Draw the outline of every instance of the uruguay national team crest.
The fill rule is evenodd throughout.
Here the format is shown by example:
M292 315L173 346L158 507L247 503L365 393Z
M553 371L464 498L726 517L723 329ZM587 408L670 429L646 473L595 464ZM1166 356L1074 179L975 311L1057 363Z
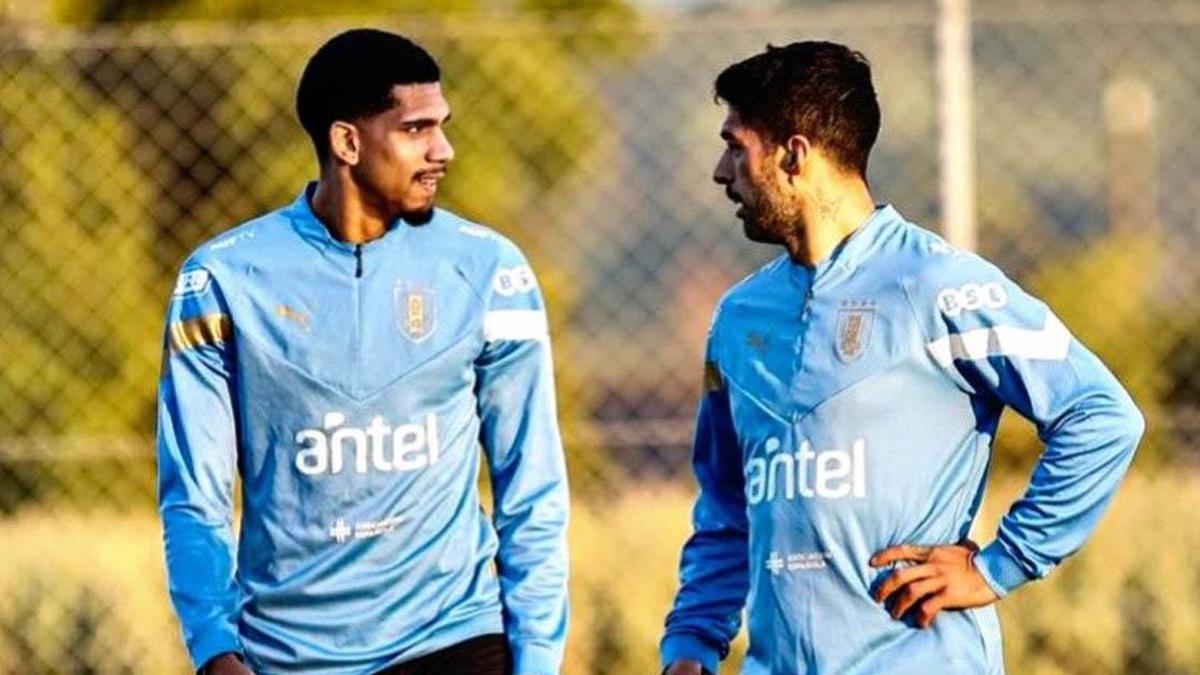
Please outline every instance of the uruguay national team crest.
M836 342L836 352L841 361L848 364L857 360L864 352L869 342L875 311L875 302L863 300L859 301L843 301L838 316Z
M421 343L432 334L436 326L437 314L433 290L399 282L394 286L393 303L397 324L401 334L414 343Z

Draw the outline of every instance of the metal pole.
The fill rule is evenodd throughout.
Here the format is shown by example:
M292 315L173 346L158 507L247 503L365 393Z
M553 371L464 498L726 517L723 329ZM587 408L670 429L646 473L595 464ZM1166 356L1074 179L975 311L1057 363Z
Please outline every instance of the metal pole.
M1104 107L1108 133L1108 193L1110 217L1113 229L1126 232L1145 232L1158 226L1159 184L1155 143L1156 103L1154 91L1144 79L1134 76L1125 76L1110 82L1104 93Z
M968 250L976 249L975 186L975 173L972 116L972 76L970 0L938 0L937 50L940 145L940 195L944 234L953 245Z

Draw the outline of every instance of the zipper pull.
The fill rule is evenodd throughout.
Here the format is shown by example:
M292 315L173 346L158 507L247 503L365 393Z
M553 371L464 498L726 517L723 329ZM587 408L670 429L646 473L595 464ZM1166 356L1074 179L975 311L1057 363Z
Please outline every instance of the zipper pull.
M361 278L363 273L362 244L356 244L355 249L356 266L355 277L357 278Z

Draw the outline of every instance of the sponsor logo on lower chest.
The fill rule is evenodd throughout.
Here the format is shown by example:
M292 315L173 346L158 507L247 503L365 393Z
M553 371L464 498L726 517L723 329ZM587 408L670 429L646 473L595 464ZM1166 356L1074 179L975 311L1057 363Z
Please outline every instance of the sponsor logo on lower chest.
M808 440L802 441L794 452L783 449L780 440L771 436L763 445L764 453L747 461L745 467L745 491L750 506L766 501L819 498L828 499L866 498L866 441L860 438L854 441L849 449L832 448L816 451Z
M302 429L296 433L294 439L299 447L293 463L299 472L307 476L336 475L347 469L357 474L407 472L421 470L439 463L441 449L437 417L429 413L422 422L391 426L383 416L375 416L365 428L346 425L347 416L339 411L324 415L323 428Z

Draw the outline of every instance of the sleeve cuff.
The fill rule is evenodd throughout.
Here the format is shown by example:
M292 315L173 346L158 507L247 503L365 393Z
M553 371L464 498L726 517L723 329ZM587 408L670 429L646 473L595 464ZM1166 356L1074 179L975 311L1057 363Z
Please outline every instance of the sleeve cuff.
M998 596L1002 598L1031 579L1019 562L1009 553L1000 540L995 540L987 546L974 557L974 564L987 584Z
M719 650L698 636L690 633L672 633L663 638L661 649L662 665L664 669L674 662L681 659L689 659L699 661L706 670L712 673L718 672L718 666L720 658Z
M525 643L512 643L511 647L513 654L513 675L559 675L563 656L561 649L544 644L527 642Z
M240 655L244 653L237 634L223 624L203 628L192 633L188 642L189 650L195 669L199 669L214 657L227 652L233 652Z

